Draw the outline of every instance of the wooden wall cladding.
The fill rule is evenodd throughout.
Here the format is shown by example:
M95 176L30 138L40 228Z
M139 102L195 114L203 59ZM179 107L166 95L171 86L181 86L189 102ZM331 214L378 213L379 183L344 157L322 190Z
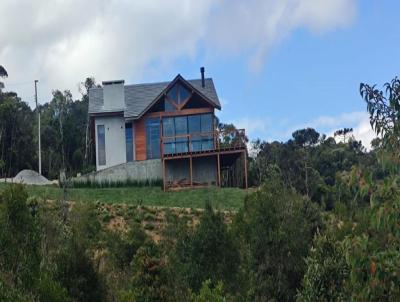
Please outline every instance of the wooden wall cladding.
M140 120L134 122L135 132L135 146L136 160L146 160L146 135L145 122L145 118L141 118Z

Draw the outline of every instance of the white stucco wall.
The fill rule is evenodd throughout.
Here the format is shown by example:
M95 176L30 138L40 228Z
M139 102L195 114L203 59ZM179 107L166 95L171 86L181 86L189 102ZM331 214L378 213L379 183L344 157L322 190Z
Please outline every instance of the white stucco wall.
M96 117L95 120L96 144L96 169L97 171L120 164L125 163L126 161L125 129L125 121L123 117L118 116L114 117ZM106 161L106 165L99 165L98 158L98 143L97 126L99 125L104 125L105 129L105 145Z

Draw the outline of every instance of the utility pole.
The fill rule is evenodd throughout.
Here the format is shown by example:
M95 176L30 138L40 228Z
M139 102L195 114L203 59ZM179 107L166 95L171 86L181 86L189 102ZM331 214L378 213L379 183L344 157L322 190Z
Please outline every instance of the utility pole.
M36 80L34 81L35 87L35 94L36 108L38 116L38 153L39 164L38 166L39 168L39 172L40 176L42 174L41 165L41 121L40 114L38 106L37 90L37 86L38 80Z

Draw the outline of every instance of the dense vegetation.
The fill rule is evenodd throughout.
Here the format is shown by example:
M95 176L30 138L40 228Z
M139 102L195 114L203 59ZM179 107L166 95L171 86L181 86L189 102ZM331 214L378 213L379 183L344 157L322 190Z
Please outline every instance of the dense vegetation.
M293 133L293 138L286 142L254 142L255 155L250 158L249 179L254 189L242 197L244 202L232 212L216 210L213 193L203 200L204 210L190 210L190 215L172 209L160 209L131 204L110 215L106 207L90 201L65 204L56 195L53 201L19 185L3 186L0 191L0 301L350 301L398 301L400 297L400 200L399 149L392 146L400 140L400 82L396 79L386 85L386 94L363 83L360 88L361 95L367 104L373 128L381 136L374 141L372 150L368 151L352 137L351 128L340 129L336 132L337 140L321 135L313 129L301 129ZM63 161L61 154L65 154L65 160L72 169L73 148L63 140L57 145L60 149L53 154L55 162ZM18 164L26 165L16 152L11 159L4 157L5 170L19 169ZM1 107L8 102L18 104L27 115L31 110L14 96L2 95ZM24 130L14 120L11 135ZM162 221L163 225L155 236L154 230ZM60 123L55 119L56 126L48 126L56 131ZM25 142L14 141L12 148ZM66 94L56 95L55 97L66 98ZM154 198L163 199L162 192Z
M96 85L93 78L87 78L81 85L82 99L73 101L72 94L68 91L62 92L58 90L53 91L53 96L50 102L42 105L37 109L33 110L13 92L0 92L0 177L13 177L23 169L38 169L37 142L38 125L37 110L41 112L42 174L51 179L57 179L61 170L65 169L69 176L79 172L84 172L93 169L94 158L93 149L93 140L89 131L88 106L88 89Z

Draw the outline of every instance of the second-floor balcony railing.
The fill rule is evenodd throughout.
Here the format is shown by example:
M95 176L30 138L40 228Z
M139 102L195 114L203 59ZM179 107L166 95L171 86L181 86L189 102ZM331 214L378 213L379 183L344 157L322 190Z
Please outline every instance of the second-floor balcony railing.
M231 150L242 149L246 147L247 138L246 138L244 129L237 129L233 130L218 130L207 132L202 132L187 134L183 134L172 136L161 136L161 151L162 157L172 156L177 154L210 152L215 151Z

